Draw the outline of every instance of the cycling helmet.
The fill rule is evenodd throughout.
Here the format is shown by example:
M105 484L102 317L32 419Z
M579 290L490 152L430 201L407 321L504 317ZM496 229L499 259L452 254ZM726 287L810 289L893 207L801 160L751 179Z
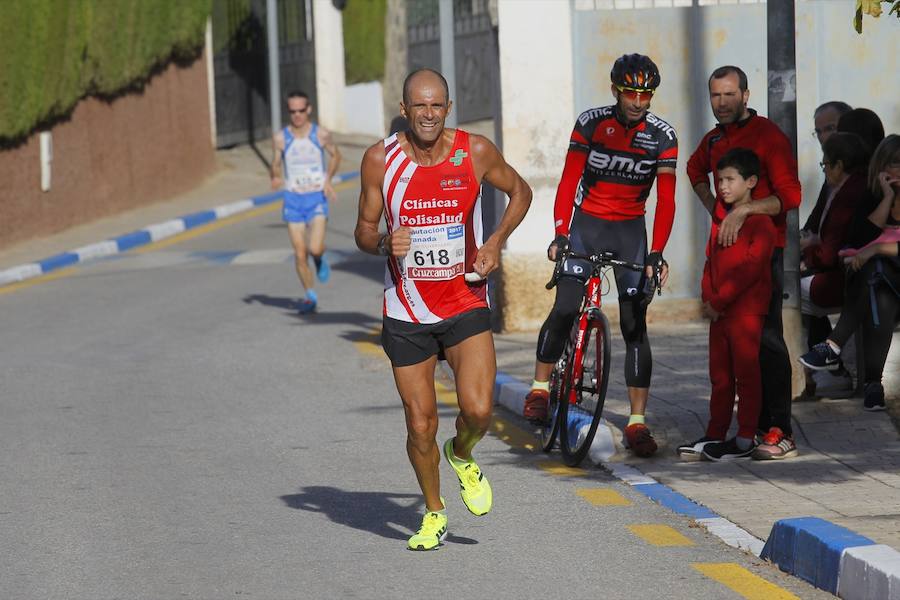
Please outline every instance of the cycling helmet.
M611 80L614 85L640 90L653 91L660 85L661 79L657 66L648 56L637 54L622 55L616 60L611 71Z

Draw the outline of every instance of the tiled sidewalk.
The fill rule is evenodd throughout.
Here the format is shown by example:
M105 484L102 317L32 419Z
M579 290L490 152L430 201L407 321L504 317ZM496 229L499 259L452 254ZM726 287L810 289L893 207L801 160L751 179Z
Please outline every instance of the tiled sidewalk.
M673 325L649 325L655 367L647 420L661 447L652 459L638 459L621 449L611 461L632 465L664 484L707 507L764 540L777 519L802 516L820 517L895 548L900 548L900 437L889 413L864 412L861 398L793 403L794 430L801 456L780 462L740 461L721 463L679 461L673 450L680 443L701 436L704 430L708 412L707 327L703 322ZM524 382L531 382L537 333L496 335L498 369ZM629 415L622 371L623 345L620 337L615 337L606 415L620 431ZM888 404L896 416L900 415L900 333L896 333L885 375ZM621 443L621 431L614 433Z

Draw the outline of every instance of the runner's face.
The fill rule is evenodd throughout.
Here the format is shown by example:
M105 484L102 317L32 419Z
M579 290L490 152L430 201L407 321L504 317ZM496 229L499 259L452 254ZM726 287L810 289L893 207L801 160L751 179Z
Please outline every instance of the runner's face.
M410 81L408 103L401 104L401 112L408 122L411 130L416 137L426 143L431 143L439 139L443 131L446 118L449 113L452 103L448 102L443 86L437 77L430 77L426 74Z
M288 100L288 108L291 125L295 128L301 128L309 122L309 117L311 110L311 106L306 98L293 97Z
M611 89L617 101L617 107L621 115L625 116L628 123L635 123L643 119L649 109L652 97L652 93L624 93L618 90L616 86L612 85Z
M714 78L710 81L709 90L711 108L719 123L724 125L736 122L744 117L749 96L749 90L741 91L739 85L739 79L736 73L730 73L722 78Z

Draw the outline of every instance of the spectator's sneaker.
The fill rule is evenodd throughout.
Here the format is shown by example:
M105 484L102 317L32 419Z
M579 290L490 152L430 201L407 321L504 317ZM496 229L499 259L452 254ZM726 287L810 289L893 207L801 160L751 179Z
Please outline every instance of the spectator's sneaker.
M756 460L779 460L794 457L798 455L798 450L792 438L785 435L781 429L777 427L772 427L767 434L763 436L762 441L753 451L752 458Z
M851 396L854 390L853 381L849 372L839 363L838 369L832 370L828 370L815 372L813 376L816 384L817 395L832 398L846 398Z
M704 436L694 441L685 443L677 447L676 452L680 459L686 461L695 461L700 460L703 449L706 445L715 442L722 442L718 439Z
M864 393L864 410L869 411L881 411L886 410L883 385L879 382L870 382L865 384Z
M436 549L446 537L448 520L447 515L442 512L433 512L429 511L424 515L420 529L412 536L408 539L408 549L416 551L424 551Z
M465 461L455 456L453 448L454 438L450 438L444 443L443 452L445 457L457 475L461 487L460 495L467 508L473 515L480 516L487 514L492 506L492 491L488 481L474 460Z
M799 357L799 361L805 366L813 370L834 370L840 368L840 358L826 341L814 345L810 351Z
M537 425L544 424L547 419L549 399L549 392L544 390L532 389L526 396L524 405L523 416L530 422Z
M703 448L702 455L704 459L712 461L725 461L743 458L750 458L754 450L754 446L752 443L747 449L742 449L738 446L735 437L728 440L706 444Z
M654 454L657 449L657 444L646 425L641 423L635 423L626 427L624 433L628 448L638 457L648 457Z
M323 283L328 281L330 277L330 267L328 262L324 255L322 255L318 264L317 269L316 275L318 280Z

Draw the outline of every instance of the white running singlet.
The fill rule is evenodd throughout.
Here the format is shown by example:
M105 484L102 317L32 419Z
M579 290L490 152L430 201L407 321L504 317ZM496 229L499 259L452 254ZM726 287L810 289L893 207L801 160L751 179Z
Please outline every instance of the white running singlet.
M284 189L298 194L305 194L323 191L325 182L325 167L324 152L317 136L317 126L313 123L308 136L301 138L295 137L291 132L289 127L285 127L283 131L285 147L281 154L284 167Z

